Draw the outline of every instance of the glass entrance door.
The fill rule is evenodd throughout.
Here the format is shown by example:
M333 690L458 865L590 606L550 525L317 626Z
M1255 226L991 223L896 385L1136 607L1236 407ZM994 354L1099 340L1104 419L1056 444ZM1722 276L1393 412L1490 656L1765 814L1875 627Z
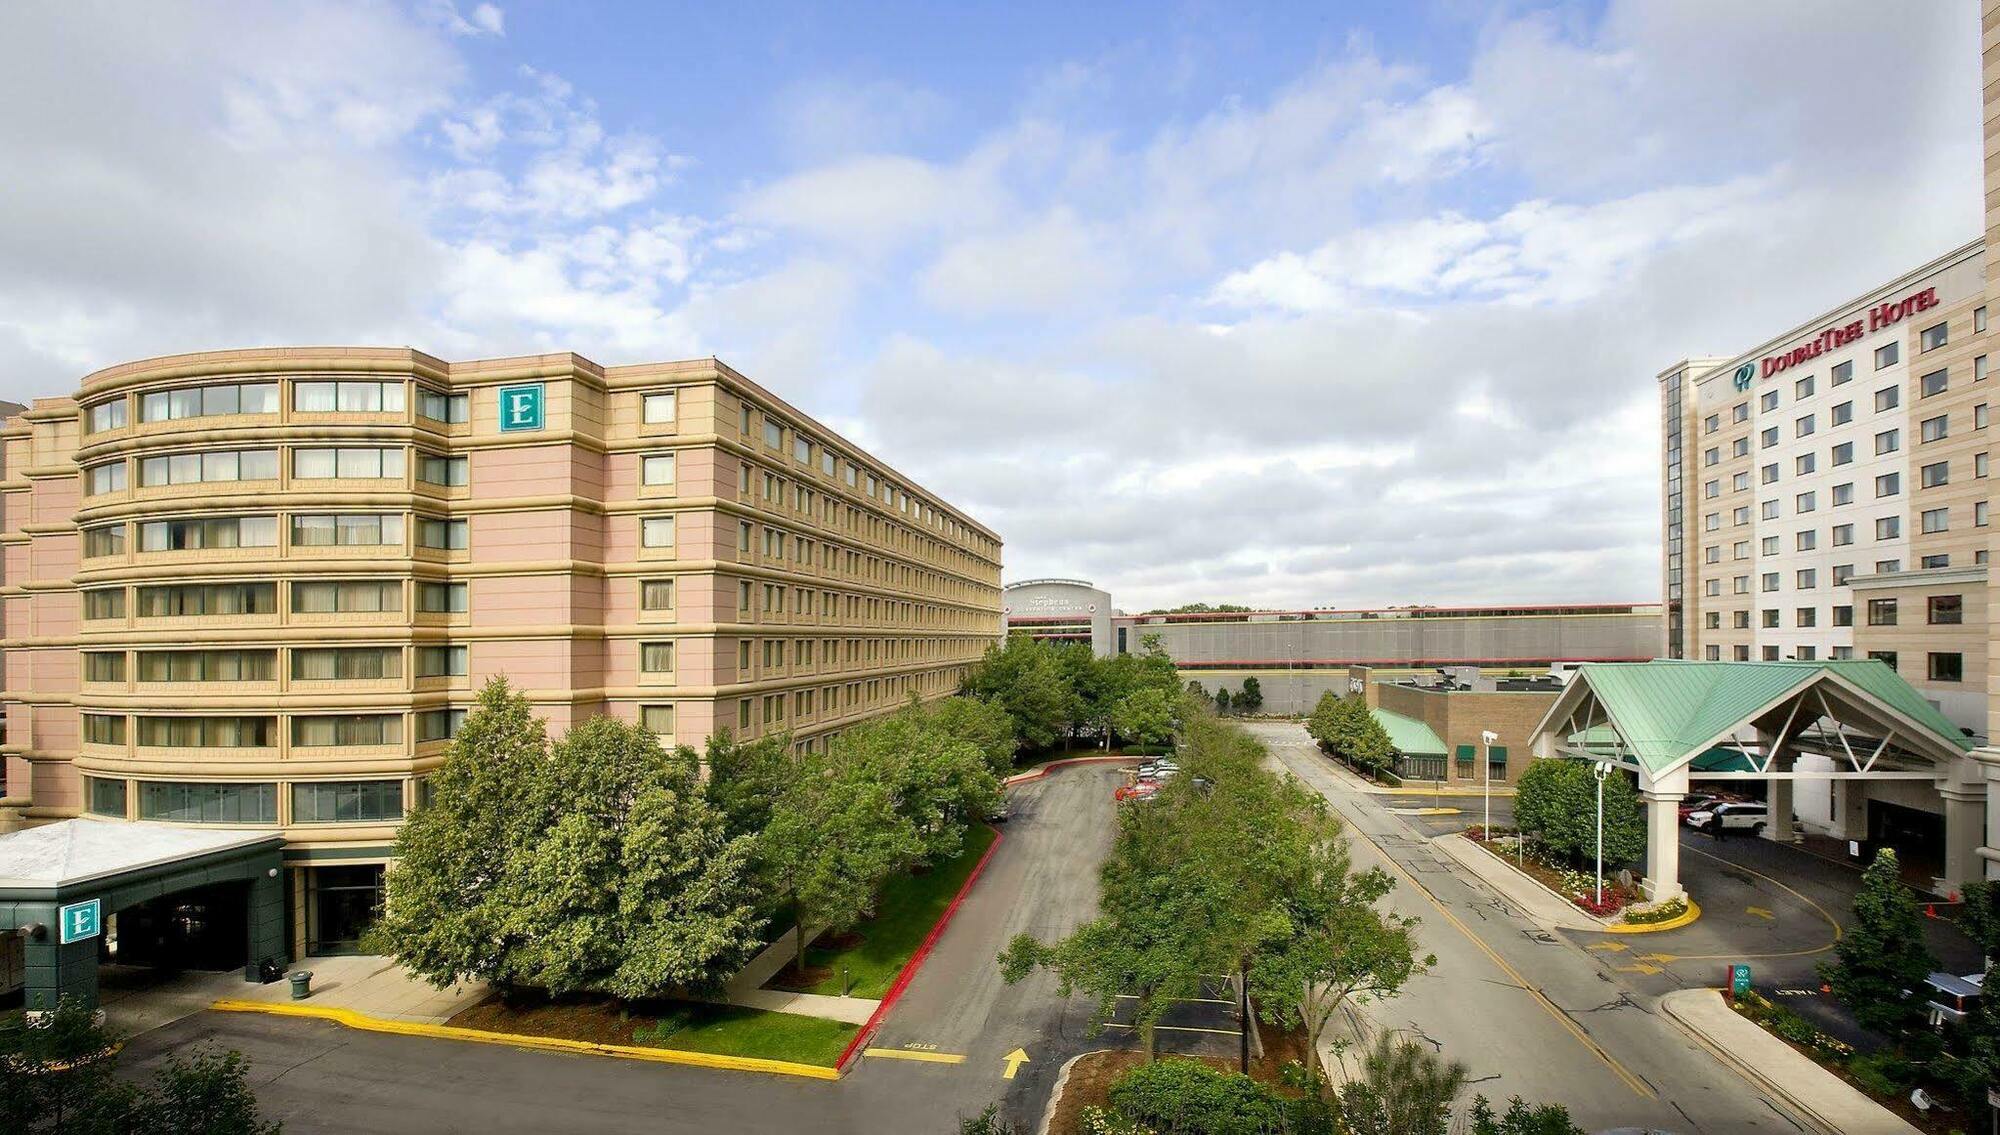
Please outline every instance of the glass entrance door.
M373 923L382 905L384 869L380 864L350 866L316 867L308 870L307 935L307 953L318 956L360 953L362 936Z

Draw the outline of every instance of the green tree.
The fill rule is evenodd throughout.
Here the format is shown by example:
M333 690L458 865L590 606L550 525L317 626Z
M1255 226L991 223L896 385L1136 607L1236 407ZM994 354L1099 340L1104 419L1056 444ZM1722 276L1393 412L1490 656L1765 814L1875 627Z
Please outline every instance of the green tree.
M759 873L792 910L796 940L795 967L805 968L808 925L845 931L872 910L878 886L898 869L918 859L923 842L898 812L891 790L861 766L832 763L819 753L801 758L800 774L773 803L768 821L757 842Z
M1326 751L1330 751L1338 726L1338 719L1342 711L1340 696L1330 689L1321 694L1306 721L1307 733Z
M740 742L726 729L708 737L705 760L709 775L707 789L711 800L723 811L730 836L760 833L768 823L771 805L799 775L799 764L792 754L789 735L778 734L750 742ZM1011 725L1008 726L1008 742L1012 744Z
M1527 1105L1519 1096L1512 1097L1506 1113L1496 1115L1486 1097L1478 1095L1470 1114L1472 1135L1587 1135L1583 1128L1576 1125L1565 1108L1555 1104L1536 1106Z
M1393 742L1386 730L1362 697L1355 695L1342 699L1339 739L1336 745L1337 753L1361 769L1372 773L1385 771L1393 764L1396 752Z
M1205 702L1211 701L1209 694L1199 681L1189 680L1185 687L1185 692L1188 697Z
M1924 1023L1923 990L1926 977L1937 968L1937 962L1925 945L1921 915L1914 895L1901 881L1896 853L1883 847L1865 871L1853 905L1854 918L1847 931L1834 946L1835 960L1821 963L1819 973L1864 1028L1895 1037Z
M1218 687L1215 694L1215 709L1220 714L1227 714L1230 710L1232 703L1231 695L1226 688Z
M927 711L935 720L938 728L953 736L970 742L978 748L996 777L1004 777L1011 771L1018 746L1010 718L1003 707L971 697L947 697L932 703Z
M511 689L502 677L487 682L430 782L429 802L406 818L396 838L397 868L386 875L386 903L372 938L413 973L440 988L471 978L499 985L518 984L521 976L512 966L523 943L509 929L520 901L514 867L542 834L539 801L550 748L543 722L535 716L525 697Z
M1533 760L1517 779L1514 814L1519 829L1537 837L1549 849L1577 864L1595 863L1597 830L1597 779L1592 761L1569 759ZM1630 776L1616 769L1603 780L1604 861L1608 867L1634 862L1644 857L1647 836L1643 809Z
M1172 735L1175 711L1180 699L1154 688L1148 687L1133 691L1120 702L1113 713L1112 723L1119 738L1144 746L1157 746L1165 743Z
M1467 1069L1457 1061L1447 1062L1407 1040L1384 1033L1362 1057L1360 1075L1343 1087L1338 1106L1348 1135L1446 1135L1451 1121L1451 1104L1466 1083Z
M1959 1084L1962 1097L1975 1101L1982 1085L2000 1084L2000 992L1980 998L1974 1010L1957 1028L1958 1049L1951 1070L1952 1078ZM1967 884L1962 895L1964 906L1957 924L1978 946L1988 961L1984 989L2000 991L2000 882L1985 881Z
M1254 676L1249 676L1244 679L1240 690L1235 700L1235 705L1239 712L1253 714L1261 708L1263 701L1260 680Z
M989 647L979 663L970 670L964 684L964 692L1001 706L1012 720L1016 738L1029 750L1045 749L1055 742L1078 716L1074 692L1055 648L1022 633L1010 636L1003 645Z
M131 1103L123 1131L131 1135L276 1135L282 1128L282 1124L261 1122L256 1099L247 1082L247 1063L239 1053L198 1049L173 1053L165 1059L151 1086L130 1097Z
M986 755L974 742L960 737L915 700L898 713L850 728L835 741L828 758L844 775L873 780L887 790L900 823L914 839L915 858L930 862L952 858L961 850L967 825L991 811L999 798L999 784Z

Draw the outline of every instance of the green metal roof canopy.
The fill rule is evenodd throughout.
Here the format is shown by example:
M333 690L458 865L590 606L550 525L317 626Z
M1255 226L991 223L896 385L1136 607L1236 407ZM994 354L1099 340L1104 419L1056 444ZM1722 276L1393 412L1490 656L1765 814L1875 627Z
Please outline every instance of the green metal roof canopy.
M1394 748L1403 755L1444 756L1448 751L1446 745L1430 727L1421 721L1380 708L1373 708L1372 713L1388 734Z
M1958 728L1884 662L1872 659L1801 662L1716 662L1661 660L1630 664L1584 663L1535 731L1537 735L1558 728L1557 743L1573 755L1595 755L1630 762L1654 777L1691 763L1704 772L1721 761L1714 749L1735 738L1737 732L1791 703L1786 730L1838 715L1835 705L1850 709L1915 752L1933 759L1967 753L1973 746ZM1574 719L1594 697L1597 709L1580 722Z

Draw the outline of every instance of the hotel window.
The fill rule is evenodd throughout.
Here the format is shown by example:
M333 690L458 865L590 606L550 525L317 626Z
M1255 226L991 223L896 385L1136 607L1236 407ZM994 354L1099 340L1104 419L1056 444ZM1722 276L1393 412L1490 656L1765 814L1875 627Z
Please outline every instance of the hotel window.
M668 739L673 736L675 727L675 707L671 705L648 705L640 707L640 725L646 731Z
M1923 488L1933 488L1949 484L1949 460L1923 465L1920 470L1920 483Z
M126 736L126 718L121 715L111 715L84 713L82 717L84 740L93 744L124 745Z
M1853 415L1853 401L1847 401L1832 406L1830 413L1830 425L1837 426L1851 422Z
M670 516L664 517L648 517L642 519L642 546L649 548L673 548L675 544L674 518Z
M1736 541L1732 547L1732 558L1739 561L1749 558L1749 541Z
M1854 459L1854 442L1843 442L1832 447L1830 457L1832 465L1837 466L1851 463Z
M1948 341L1948 324L1943 321L1921 331L1919 337L1920 351L1929 351L1945 345Z
M1973 503L1974 527L1984 527L1988 525L1988 501L1981 500Z
M1720 622L1720 612L1712 611L1708 611L1705 617L1705 625L1707 629L1716 630L1721 629Z
M1780 516L1781 502L1774 500L1770 500L1761 503L1761 519L1776 519Z
M1775 446L1779 440L1779 429L1775 427L1770 427L1761 432L1760 439L1760 445L1765 448Z
M147 487L185 483L275 480L278 476L277 450L272 449L182 454L143 458L140 463L140 484Z
M126 399L119 398L88 407L86 411L86 433L96 433L125 427L128 423L128 411Z
M292 516L291 543L293 547L326 547L397 546L402 543L402 517L394 514L326 514L322 515L296 515Z
M674 606L674 584L672 580L646 580L641 582L640 606L642 610L656 611L663 610L672 610Z
M276 518L271 516L246 516L217 518L145 522L140 525L140 549L147 552L265 547L276 547Z
M401 741L401 716L394 714L344 714L340 715L296 715L292 717L292 745L304 747L357 746L393 745Z
M1974 455L1974 478L1983 478L1988 475L1989 467L1989 455L1985 453L1979 453Z
M1763 628L1770 629L1777 629L1780 625L1780 611L1776 609L1761 609L1760 614L1760 623Z
M1854 541L1854 528L1853 523L1834 525L1831 531L1831 541L1833 546L1842 546L1851 545Z
M1878 560L1875 565L1875 573L1880 574L1891 574L1901 571L1901 564L1899 559Z
M674 669L674 644L670 642L642 643L640 647L640 672L645 673L671 673Z
M270 748L275 742L275 718L243 716L175 717L142 717L137 722L137 744L142 747Z
M1973 382L1984 381L1988 376L1988 355L1979 355L1973 359Z
M1869 659L1883 662L1892 670L1896 669L1898 658L1897 651L1871 651L1867 654Z
M747 581L739 581L739 596L738 611L746 616L750 613L752 606L752 597L753 585Z
M1817 647L1810 645L1801 645L1796 648L1795 659L1809 662L1817 657Z
M400 583L389 581L330 581L326 582L295 582L290 585L292 611L299 613L358 613L399 612L402 608L402 589Z
M1816 454L1810 452L1799 455L1795 458L1795 475L1801 476L1810 474L1816 471Z
M416 739L419 743L453 739L463 724L467 713L466 709L440 709L420 712L415 716Z
M674 453L643 456L641 460L642 476L642 484L649 486L670 486L675 484L676 465Z
M417 389L417 412L420 417L449 424L469 422L469 393L444 393L419 385Z
M143 423L200 417L246 414L276 414L279 408L276 383L252 384L224 384L151 392L141 396L140 418Z
M1795 420L1795 437L1811 436L1815 431L1815 415L1808 414Z
M1816 510L1816 491L1808 491L1795 495L1795 512L1800 513L1810 512Z
M1975 333L1984 333L1987 328L1987 308L1983 305L1974 309L1973 316L1973 329Z
M1882 412L1896 408L1900 401L1900 387L1891 386L1878 390L1875 394L1875 411Z
M1867 622L1869 626L1898 626L1898 601L1894 598L1877 598L1868 600L1867 607Z
M124 554L126 535L124 525L108 525L83 529L83 558L92 558Z
M300 412L395 413L405 410L405 386L400 382L324 381L294 382L294 410Z
M139 651L137 663L137 677L140 682L161 683L252 682L272 681L276 676L275 650L205 650Z
M123 618L125 613L125 592L123 588L83 590L83 619L88 620Z
M1795 585L1798 589L1805 590L1816 588L1817 584L1817 573L1815 568L1798 569L1795 576Z
M1781 584L1781 577L1779 572L1767 572L1761 574L1761 590L1766 593L1779 591Z
M441 677L460 677L468 675L468 660L469 648L463 645L417 646L415 653L416 676L420 678Z
M1831 499L1834 506L1839 506L1852 503L1854 496L1854 486L1852 482L1844 482L1833 486Z
M1799 628L1812 628L1817 626L1817 609L1812 607L1795 608L1795 626Z
M1854 572L1854 565L1849 564L1834 565L1832 572L1832 582L1834 586L1847 586Z
M1704 558L1706 563L1712 564L1719 563L1721 559L1721 549L1719 545L1711 545L1706 548Z
M427 613L465 613L468 609L468 584L463 582L435 582L426 581L417 583L417 611Z
M1732 625L1734 629L1750 629L1750 613L1746 610L1737 610L1732 617Z
M1794 385L1795 399L1804 399L1814 394L1814 382L1812 376L1808 375L1797 380Z
M220 615L269 614L276 612L276 583L264 582L197 585L143 586L138 589L137 605L139 617L146 618Z
M1734 474L1732 481L1732 491L1747 491L1750 487L1750 479L1747 471Z
M1937 682L1959 682L1963 680L1963 654L1956 652L1929 652L1928 657L1928 679Z
M276 784L270 783L198 783L140 781L138 813L140 819L185 823L254 824L275 824L277 820Z
M1733 656L1736 661L1749 661L1749 647L1743 644L1739 644L1733 647Z
M1948 384L1948 369L1940 369L1921 376L1919 380L1920 388L1920 397L1931 397L1946 391Z
M418 547L435 550L465 550L469 548L469 529L467 520L418 517L416 527Z
M647 424L662 424L671 423L676 420L676 395L673 390L647 393L642 396L642 423Z
M1835 627L1851 627L1853 623L1853 607L1849 605L1837 605L1832 608L1831 625Z
M399 649L391 647L345 647L341 648L294 648L291 652L291 678L298 681L370 680L393 679L402 677L402 655Z
M1775 389L1764 393L1760 398L1760 412L1768 412L1776 410L1779 404L1779 394Z
M794 459L799 463L809 465L811 464L811 445L808 439L795 435L793 441L792 451Z
M401 780L374 780L312 783L295 783L292 787L293 800L292 819L295 823L328 823L397 820L403 816L403 789Z
M1879 370L1898 363L1900 356L1899 343L1891 342L1874 350L1874 359L1875 369Z
M127 811L127 784L124 780L90 777L86 780L88 784L88 810L93 814L123 818Z
M417 459L417 481L448 487L463 487L469 484L469 458L465 456L441 456L419 452Z
M1931 595L1927 600L1927 620L1930 625L1957 625L1963 623L1963 604L1961 595Z
M1774 462L1760 467L1760 483L1769 484L1777 482L1780 476L1780 466Z
M833 452L822 447L821 456L821 473L830 478L836 476L837 458Z
M1949 508L1944 508L1923 510L1920 515L1921 532L1928 534L1933 534L1947 531L1949 526Z
M1921 441L1926 443L1941 440L1948 436L1948 414L1923 420L1920 425L1920 433Z
M111 492L123 491L127 486L127 465L122 460L94 466L86 470L84 478L86 496L93 496Z
M1900 516L1895 516L1877 518L1875 525L1875 531L1876 539L1881 540L1895 539L1900 537Z
M1703 459L1703 463L1705 467L1718 464L1720 460L1720 449L1712 447L1704 452Z
M294 450L294 477L300 479L401 479L404 474L404 452L401 448L342 447L338 448L299 448Z
M1879 475L1875 479L1875 497L1880 498L1896 495L1900 490L1900 474L1895 472Z
M126 655L122 652L83 652L84 680L94 682L119 682L124 680L126 669Z
M1977 430L1986 428L1989 424L1987 404L1982 403L1974 406L1974 423L1973 428Z
M1892 429L1875 434L1875 455L1882 455L1895 452L1900 448L1900 430Z
M1739 458L1748 456L1750 449L1749 437L1745 436L1736 438L1731 443L1731 456Z
M774 450L782 450L782 428L779 423L766 418L764 425L764 442L767 447Z
M1920 568L1928 570L1946 568L1950 566L1950 558L1948 554L1924 555L1920 561Z
M1815 550L1817 545L1816 536L1816 530L1809 529L1800 531L1795 534L1795 550L1802 551Z

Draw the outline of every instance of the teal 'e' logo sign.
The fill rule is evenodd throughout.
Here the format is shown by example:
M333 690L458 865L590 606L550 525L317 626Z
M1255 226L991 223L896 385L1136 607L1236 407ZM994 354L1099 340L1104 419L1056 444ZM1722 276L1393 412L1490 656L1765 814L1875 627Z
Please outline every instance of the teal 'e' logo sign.
M504 432L541 430L544 426L544 386L540 383L502 387L498 393L499 429Z
M86 902L63 906L59 910L60 931L59 940L61 944L68 944L96 937L100 932L101 900L93 899Z

